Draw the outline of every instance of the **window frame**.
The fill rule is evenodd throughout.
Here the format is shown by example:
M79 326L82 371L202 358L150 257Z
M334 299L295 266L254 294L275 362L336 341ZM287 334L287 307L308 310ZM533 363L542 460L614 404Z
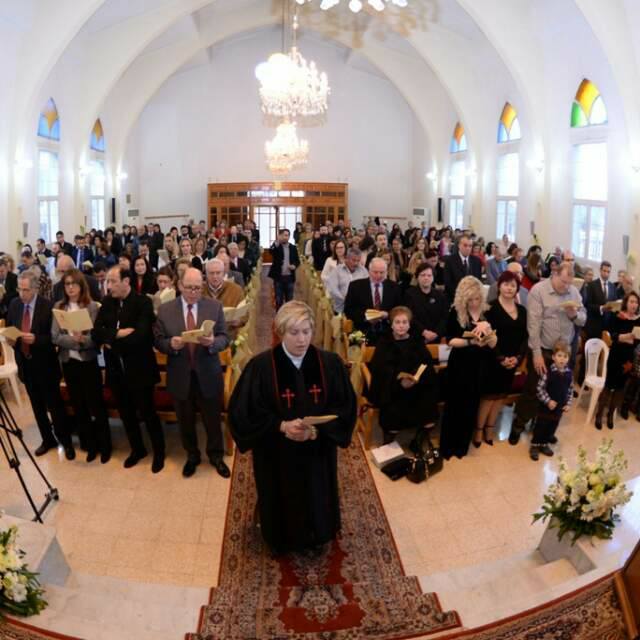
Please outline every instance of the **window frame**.
M497 238L501 238L506 232L511 242L515 242L517 227L517 222L519 206L521 165L521 158L519 148L519 143L520 139L499 144L499 152L496 159L496 220L495 225ZM501 158L512 154L517 156L518 178L518 182L517 193L505 194L499 194L499 165ZM504 217L503 224L500 226L499 211L500 203L504 203ZM513 214L513 220L510 221L509 208L510 203L515 204L515 210ZM513 234L509 233L509 226L512 226Z
M54 141L42 137L38 137L37 154L36 196L36 209L38 217L38 234L48 242L54 242L56 239L56 234L60 227L60 158L59 145ZM46 153L56 157L57 174L56 195L43 195L41 192L41 164L40 159L42 153ZM42 203L46 204L47 212L47 220L48 234L43 231L42 208ZM51 209L54 202L55 204L57 220L57 225L52 225Z

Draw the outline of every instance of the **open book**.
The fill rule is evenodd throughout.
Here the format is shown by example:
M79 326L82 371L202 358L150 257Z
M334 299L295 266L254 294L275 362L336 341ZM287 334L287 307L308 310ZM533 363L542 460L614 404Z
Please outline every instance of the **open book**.
M560 303L559 306L560 307L564 309L569 308L580 309L578 308L582 307L582 303L575 300L567 300L565 301Z
M163 261L165 265L170 263L169 252L165 249L161 249L157 250L158 258Z
M93 329L93 323L87 309L85 307L74 311L66 311L59 309L53 309L52 312L60 328L69 332L70 333L79 333Z
M385 316L385 312L375 309L367 309L365 312L365 319L369 321L382 320Z
M323 415L321 416L309 416L302 419L305 424L313 426L324 424L336 419L339 416L335 415Z
M182 340L186 343L192 343L196 344L199 342L199 338L204 337L209 337L212 335L215 323L213 320L204 320L200 328L198 329L188 331L184 331L181 335Z
M464 331L462 338L470 340L477 340L481 346L482 345L486 344L490 339L496 335L496 331L492 331L481 338L478 338L473 332L469 331Z
M423 362L419 367L415 374L405 373L407 372L400 372L397 377L398 380L409 379L413 380L417 383L420 379L424 372L427 368L427 364Z
M224 311L225 320L228 322L233 322L241 320L247 315L249 311L249 307L246 302L246 299L244 299L235 307L224 307L223 311Z
M614 301L610 301L603 305L604 309L611 312L615 312L616 313L621 311L622 304L622 300L618 300Z
M0 334L7 339L12 341L16 341L16 340L24 335L22 331L13 326L9 326L11 327L0 328Z

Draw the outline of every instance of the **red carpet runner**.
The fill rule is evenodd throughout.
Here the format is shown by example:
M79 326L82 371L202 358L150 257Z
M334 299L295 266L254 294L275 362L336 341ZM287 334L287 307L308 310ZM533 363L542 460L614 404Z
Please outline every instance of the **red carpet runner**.
M327 546L318 554L294 554L277 558L271 556L253 522L256 495L250 455L237 455L234 467L218 587L212 590L210 604L203 608L198 634L187 634L187 640L291 639L296 640L358 640L363 639L392 640L422 636L461 626L456 612L443 612L435 594L422 594L417 578L405 576L389 526L361 447L359 443L340 451L338 464L341 492L342 534L339 540Z

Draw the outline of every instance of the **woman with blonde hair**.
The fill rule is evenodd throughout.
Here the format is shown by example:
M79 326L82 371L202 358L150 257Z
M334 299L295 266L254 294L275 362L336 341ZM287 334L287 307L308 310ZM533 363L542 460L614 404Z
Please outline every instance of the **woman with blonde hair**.
M317 548L333 540L340 529L337 468L337 447L348 448L356 419L356 399L345 366L336 354L318 349L311 344L314 331L314 319L310 307L301 301L290 301L281 306L275 318L274 327L281 340L279 345L256 356L247 364L230 398L229 415L230 430L241 453L251 450L258 500L258 510L262 535L271 549L277 553ZM314 424L311 416L324 416L321 423Z
M498 340L484 316L489 307L486 303L484 287L478 279L472 276L466 276L460 282L455 292L454 303L448 318L446 331L448 344L452 349L448 360L444 411L441 432L441 453L446 460L455 455L460 459L466 455L475 429L480 401L483 391L483 384L493 359L493 352Z

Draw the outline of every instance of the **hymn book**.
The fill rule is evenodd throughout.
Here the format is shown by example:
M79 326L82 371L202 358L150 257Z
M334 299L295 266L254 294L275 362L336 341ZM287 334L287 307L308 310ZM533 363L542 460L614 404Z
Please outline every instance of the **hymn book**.
M224 307L223 310L226 322L235 322L243 319L247 314L249 310L249 307L246 302L246 299L244 299L235 307Z
M311 426L315 426L327 423L338 418L338 415L324 415L320 416L310 416L302 418L302 421L307 425Z
M560 303L559 306L564 309L570 308L579 309L582 305L581 303L575 300L567 300Z
M365 312L365 320L370 321L380 320L385 318L385 312L375 309L367 309Z
M480 345L484 345L490 341L496 334L495 330L491 332L479 338L477 336L474 332L469 331L465 331L462 336L462 338L470 340L477 340Z
M66 311L54 308L52 311L55 318L60 328L69 332L70 333L80 333L92 330L93 328L93 323L86 307L73 311Z
M25 334L14 326L4 328L0 329L0 335L10 340L15 342L18 338L20 338Z
M398 380L406 379L410 379L417 383L419 382L422 375L427 368L427 364L423 362L419 367L415 374L404 372L400 372L397 377Z
M622 300L617 300L615 301L610 301L603 305L603 308L608 311L617 313L621 311L622 304Z
M372 459L374 463L378 468L382 468L386 464L405 457L404 450L396 440L391 443L371 450Z
M158 249L157 252L158 258L162 260L165 264L169 264L170 262L169 254L167 250L165 249Z
M204 337L208 338L212 335L215 323L213 320L204 320L200 328L182 332L181 337L184 342L198 344L199 338Z

